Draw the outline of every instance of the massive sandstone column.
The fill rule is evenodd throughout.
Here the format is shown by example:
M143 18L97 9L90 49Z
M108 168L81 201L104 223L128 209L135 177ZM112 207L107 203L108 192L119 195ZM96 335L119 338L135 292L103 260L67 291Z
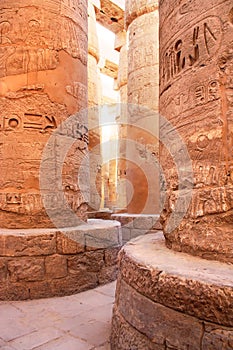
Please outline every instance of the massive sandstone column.
M233 54L233 5L231 0L219 0L212 2L197 0L190 1L160 0L160 111L161 115L160 134L161 145L160 160L165 174L167 199L162 216L165 239L163 235L145 235L130 243L125 245L120 254L119 273L112 326L112 350L135 349L165 350L170 349L216 350L233 348L233 231L232 214L233 204L232 159L233 111L232 96Z
M188 182L192 180L188 174L180 180L184 183L180 184L176 178L176 168L167 155L164 148L161 151L161 163L166 174L168 199L163 217L164 223L164 231L167 246L179 250L207 258L230 262L233 263L233 223L232 219L233 201L233 156L232 152L233 138L233 107L232 103L233 43L232 1L217 1L213 3L197 1L188 3L184 2L178 8L176 2L162 1L161 6L161 38L160 111L179 133L187 147L192 164L193 172L193 191L189 209L182 223L175 228L170 227L169 218L176 205L176 199L180 197L187 198L185 192ZM183 150L180 144L174 145L170 142L170 148L173 152L178 170L186 165L182 154ZM170 135L161 130L161 137L168 141ZM176 216L175 221L184 210L181 205Z
M52 224L46 214L42 201L39 185L39 170L43 149L51 134L57 127L71 115L87 107L87 0L18 0L2 0L0 4L1 19L0 24L1 31L0 42L0 133L1 137L0 148L0 160L1 164L0 181L1 188L0 197L0 215L1 227L15 228L51 227ZM87 119L82 115L68 132L79 143L76 147L77 151L69 155L63 169L63 189L67 200L73 211L85 220L85 201L77 186L77 169L87 151ZM43 195L49 209L54 211L54 215L61 215L58 204L60 199L53 195L56 180L55 169L48 168L48 184ZM51 155L47 155L45 159L48 163ZM55 143L58 153L62 151ZM51 167L56 163L52 158ZM64 222L63 224L73 224Z
M145 117L149 114L140 106L145 106L149 111L158 112L159 80L158 29L158 1L140 1L126 0L125 18L129 36L128 67L128 103L135 106L129 107L128 122L130 125L127 132L127 138L135 142L128 142L127 149L127 158L128 162L127 171L127 178L131 185L127 191L128 203L127 213L137 213L154 214L159 212L159 195L158 174L155 174L150 168L152 163L157 161L158 153L158 116L152 114L148 125ZM132 195L132 187L134 192L132 200L129 199Z
M117 185L117 207L122 210L122 209L126 209L127 205L126 188L126 170L127 166L126 157L126 149L127 127L127 104L128 96L127 92L128 70L128 58L127 39L126 32L122 31L116 35L115 49L119 50L120 53L119 58L119 65L117 81L117 87L120 93L120 101L121 105L120 110L120 115L117 121L119 128L119 134L118 143L119 143L118 150L119 154L118 167L117 165L118 172L117 176L118 180Z
M101 163L102 165L100 150L100 132L99 123L101 99L101 87L99 74L100 74L98 66L99 56L99 47L97 34L95 10L92 1L88 0L88 5L88 108L89 139L90 161L90 200L89 205L91 209L98 210L100 209L101 192Z

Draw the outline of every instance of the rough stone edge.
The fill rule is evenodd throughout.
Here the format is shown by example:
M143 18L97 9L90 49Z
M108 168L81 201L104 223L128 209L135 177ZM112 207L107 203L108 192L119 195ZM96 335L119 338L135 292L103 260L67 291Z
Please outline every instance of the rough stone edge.
M158 1L154 1L152 4L148 5L138 5L134 2L132 5L131 1L133 0L128 0L127 2L126 0L125 17L125 26L126 30L127 30L130 24L138 17L144 14L146 14L158 10L159 6Z
M229 287L212 284L186 278L163 271L158 268L153 268L138 261L134 260L133 256L129 256L126 250L130 245L132 241L124 246L119 255L119 275L118 280L122 279L124 281L140 293L153 301L202 320L226 326L233 327L233 289Z

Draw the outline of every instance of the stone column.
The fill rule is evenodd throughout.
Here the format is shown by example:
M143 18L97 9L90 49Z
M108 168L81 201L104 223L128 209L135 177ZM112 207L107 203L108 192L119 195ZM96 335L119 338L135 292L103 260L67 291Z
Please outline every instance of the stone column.
M90 166L90 200L89 205L91 210L100 210L101 192L101 185L102 181L101 174L101 163L102 165L100 146L100 135L99 122L101 98L101 89L98 64L99 60L99 47L97 34L95 10L91 0L89 0L88 3L88 106L89 108L88 112L89 134Z
M127 37L127 33L124 31L116 34L115 49L120 52L119 59L119 65L117 81L117 87L120 93L120 101L121 105L120 110L120 115L117 119L117 123L119 126L119 136L118 140L119 148L119 158L117 166L118 172L117 176L118 180L117 185L117 208L121 210L126 210L127 206L126 185L126 170L127 166L126 157L126 149L127 127L127 105L128 95L127 91L128 71L128 60Z
M161 115L160 134L161 145L160 160L165 174L167 199L162 216L164 235L145 235L132 244L126 244L120 254L119 273L112 328L112 350L135 349L189 349L204 350L233 349L233 272L232 193L233 189L232 174L232 154L233 116L232 91L233 59L233 9L231 0L208 2L198 0L192 1L160 0L160 111Z
M86 0L74 1L62 0L30 0L3 0L0 5L1 11L0 63L1 67L0 90L0 104L1 108L0 131L1 135L0 152L1 171L0 180L1 188L0 199L0 215L1 227L14 228L50 227L52 224L46 214L43 205L39 185L39 170L43 149L51 134L64 120L81 109L87 107L87 6ZM75 169L69 169L69 177L65 175L63 180L64 190L68 196L68 200L76 213L85 220L85 201L75 187L76 178ZM81 118L80 123L76 124L76 131L82 138L87 131L85 118ZM55 211L58 198L50 198L49 188L44 198ZM71 167L83 156L79 152L70 158L69 163ZM53 191L54 182L50 181L48 187ZM67 163L64 170L67 174ZM84 141L84 149L88 147Z
M177 7L176 3L164 1L161 6L161 23L160 44L161 70L160 107L161 113L172 125L182 138L187 148L193 172L193 189L190 205L184 219L177 227L171 228L170 216L176 207L176 200L183 197L183 205L187 199L186 187L192 179L189 173L180 177L180 184L177 179L177 169L186 168L186 161L184 155L184 147L180 144L173 145L169 140L169 135L161 128L161 136L171 149L174 155L172 161L167 154L164 147L161 150L161 162L166 175L168 200L163 217L164 223L164 231L167 247L212 259L233 262L233 252L232 215L233 203L232 199L233 181L232 135L233 130L232 85L233 61L232 50L233 46L232 5L232 1L205 3L196 0L195 4L185 3ZM176 215L176 222L185 210L181 205ZM174 26L176 16L180 17L178 23ZM168 8L173 10L172 14L167 14ZM190 21L195 15L195 22Z
M152 116L148 126L145 118L149 111L158 112L159 80L158 29L158 1L138 1L126 0L125 18L129 36L128 67L128 103L135 105L129 108L128 121L129 125L126 137L134 142L128 143L127 156L128 163L127 168L127 178L131 185L128 192L128 204L127 213L134 213L157 214L159 211L159 194L158 173L151 172L149 168L152 163L157 160L158 154L158 115ZM148 110L146 111L140 106L145 106ZM131 201L132 191L133 187L134 194ZM143 132L149 129L149 132ZM153 182L152 186L149 185Z

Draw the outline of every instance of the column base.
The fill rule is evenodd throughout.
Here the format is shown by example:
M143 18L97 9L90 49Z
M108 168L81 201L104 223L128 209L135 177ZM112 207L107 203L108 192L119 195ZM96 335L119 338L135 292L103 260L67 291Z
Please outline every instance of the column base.
M63 229L0 229L0 300L20 300L69 295L89 289L115 280L117 275L117 255L122 245L120 224L114 221L102 220L88 220L87 224L84 224L77 227Z
M135 214L125 213L121 213L119 214L113 214L112 213L111 218L120 222L122 226L122 236L123 244L127 242L132 239L144 234L149 233L155 232L159 230L161 230L161 225L159 221L159 219L160 215L156 214Z
M233 349L233 265L207 260L170 250L166 248L162 232L155 234L150 234L137 238L124 246L120 254L120 261L115 304L112 323L111 350L126 350L130 349L145 350L182 350L186 349L199 350L206 350Z

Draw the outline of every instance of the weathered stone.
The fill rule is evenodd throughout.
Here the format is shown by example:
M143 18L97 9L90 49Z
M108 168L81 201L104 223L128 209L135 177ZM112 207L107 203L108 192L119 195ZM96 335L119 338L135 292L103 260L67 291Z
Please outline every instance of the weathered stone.
M159 1L157 0L128 0L126 1L125 12L125 19L126 27L128 27L131 22L136 18L144 14L152 12L158 10Z
M86 0L82 0L74 6L67 1L62 3L58 0L51 1L47 0L32 2L28 0L23 0L19 3L8 0L1 1L2 21L4 34L0 44L2 53L1 76L0 106L4 113L1 119L1 187L0 216L1 226L5 228L26 228L51 227L55 225L50 220L44 206L51 211L50 214L64 225L73 225L61 209L64 207L60 200L60 193L53 194L58 182L57 174L54 170L54 164L59 165L59 146L50 149L50 154L43 154L43 150L53 131L70 116L81 109L87 107L87 11ZM66 192L77 184L77 176L69 170L69 176L64 175L73 160L68 154L67 164L64 164L63 183L65 192L75 213L84 220L86 219L85 211L80 209L85 205L85 201L79 189ZM83 161L85 150L81 151L77 146L76 152ZM85 123L84 116L79 116L80 125ZM77 137L73 135L74 141L78 142ZM42 172L45 179L42 185ZM77 166L73 165L77 172Z
M28 281L38 281L43 280L45 275L44 258L40 258L39 257L35 258L22 258L18 259L16 258L8 261L8 265L9 277L11 282Z
M144 229L149 231L152 227L153 223L153 221L152 217L148 216L145 216L141 215L137 218L135 218L133 224L134 224L134 228L139 229Z
M120 247L116 247L118 248L112 248L111 250L111 248L104 251L104 260L106 265L108 266L117 265L118 256L119 250L120 252Z
M171 248L179 251L183 251L209 259L233 262L232 223L232 195L233 189L230 145L232 141L232 105L231 101L232 89L233 58L232 54L233 44L232 36L233 30L229 15L232 9L232 1L202 2L198 0L191 4L163 1L160 8L160 56L161 60L160 69L160 111L167 121L172 123L173 129L164 127L160 134L162 140L160 152L161 164L166 178L168 199L163 212L163 227L167 245ZM179 213L186 213L185 217L172 227L169 218L173 212L179 220ZM175 129L179 132L182 142L174 141ZM184 172L179 174L178 180L176 167ZM189 197L184 195L185 189L190 196L190 204L188 203ZM169 155L167 148L173 153L173 161ZM197 19L194 24L191 20L194 15ZM188 155L186 156L185 147L187 147Z
M53 279L65 277L67 274L67 259L65 256L61 255L54 255L45 258L45 267L46 277L49 278L53 278Z
M14 300L25 300L30 298L30 295L29 290L26 285L27 284L21 283L17 283L8 284L5 280L4 283L1 283L0 288L0 299L1 301Z
M122 281L121 286L119 303L118 307L119 311L128 323L130 324L153 342L162 346L167 343L171 345L176 349L183 349L187 348L192 349L200 349L200 343L203 331L202 323L194 318L165 307L162 305L154 302L140 294Z
M81 271L80 272L74 275L69 275L66 277L58 280L52 280L50 284L51 291L55 295L59 296L72 294L82 292L82 291L97 287L98 285L98 278L96 273L95 272Z
M127 151L127 179L131 186L127 186L127 212L139 214L155 214L159 213L159 179L158 158L159 142L158 144L159 128L158 108L159 104L159 61L158 48L159 20L158 7L153 0L153 6L149 9L148 1L144 1L144 5L145 11L139 12L135 11L128 29L129 35L128 64L128 82L127 86L128 96L128 104ZM127 6L131 7L131 1L126 1L126 22L127 20ZM138 6L135 1L132 6ZM149 10L147 14L147 7Z
M111 341L111 349L114 350L130 350L128 349L135 350L165 350L165 345L160 345L153 343L144 335L138 331L134 328L128 323L126 321L119 312L116 307L114 307L113 314L112 326Z
M8 257L16 256L33 256L48 255L56 253L56 234L51 232L52 233L42 234L38 229L38 234L34 233L34 234L30 233L30 229L27 235L26 230L21 233L14 234L14 232L9 230L10 231L3 231L0 237L0 256L10 256Z
M7 275L7 270L6 259L4 258L0 258L0 281L3 282L4 280L4 283Z
M91 218L88 222L90 225L85 233L85 245L87 251L98 249L102 249L109 248L118 247L122 245L122 237L120 225L117 221L99 220L91 220ZM85 226L83 226L82 230L85 230Z
M111 265L113 266L104 266L101 270L99 275L98 276L98 280L100 284L106 284L116 280L118 272L117 266L115 265Z
M168 307L203 320L214 322L221 325L233 326L233 312L231 306L233 302L232 297L232 277L233 271L232 266L222 263L205 260L182 253L173 252L164 246L164 240L156 234L146 235L132 241L124 246L119 255L120 271L119 279L122 279L140 293L152 300Z
M57 235L57 253L62 254L75 254L79 253L84 252L85 248L85 244L84 237L83 235L77 235L75 232L71 234L71 232L69 233L64 233L58 232Z
M101 249L100 251L87 252L83 254L80 254L76 256L69 258L68 259L68 267L69 273L74 274L80 274L81 272L84 274L87 272L99 272L104 265L104 253Z
M231 350L233 347L233 328L229 329L222 327L216 326L218 325L205 324L205 332L202 341L202 348L206 350L216 350L220 349Z
M128 242L131 238L131 229L127 227L122 227L122 237L123 243L124 243Z

